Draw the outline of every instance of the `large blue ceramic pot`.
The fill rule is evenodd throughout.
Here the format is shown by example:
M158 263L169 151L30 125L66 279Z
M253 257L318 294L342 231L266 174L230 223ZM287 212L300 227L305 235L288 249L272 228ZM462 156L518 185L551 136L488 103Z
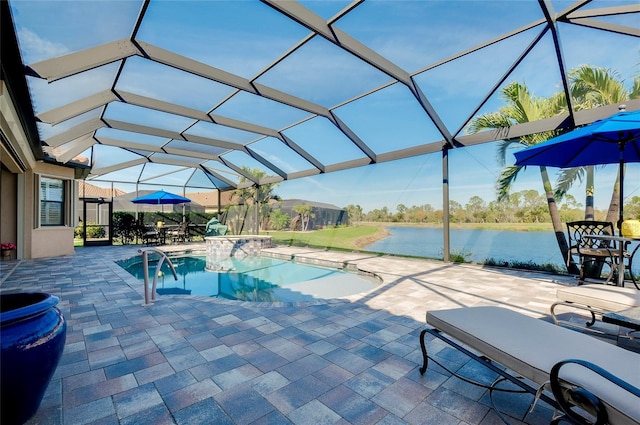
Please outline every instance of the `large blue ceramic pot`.
M44 293L14 293L0 295L0 371L1 423L5 425L22 424L34 415L39 407L46 389L62 355L66 337L66 323L60 311L55 307L59 300L56 296Z

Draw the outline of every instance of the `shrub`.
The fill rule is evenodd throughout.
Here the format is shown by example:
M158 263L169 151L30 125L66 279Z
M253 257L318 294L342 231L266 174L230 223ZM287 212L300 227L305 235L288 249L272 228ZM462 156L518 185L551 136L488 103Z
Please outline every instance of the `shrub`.
M123 245L132 243L136 237L136 236L140 234L140 228L144 229L141 223L137 222L135 218L132 214L125 212L117 212L113 214L114 237L118 237Z
M83 237L83 223L81 220L78 225L74 229L74 238L77 239L82 239Z
M468 261L468 259L472 254L471 252L460 249L462 250L457 250L451 251L450 256L450 260L455 263L464 263Z
M106 234L104 227L95 223L87 223L86 229L87 237L92 239L99 238L103 238ZM80 221L79 225L74 228L74 238L79 239L83 239L83 229L84 223Z
M87 223L86 231L88 239L89 238L96 239L105 237L106 233L104 227L95 223Z
M542 271L557 274L561 274L567 272L554 264L549 263L543 264L538 264L532 261L508 261L491 258L487 258L483 263L484 265L489 266L503 267L522 270Z
M274 209L269 215L269 219L271 226L274 230L282 230L288 227L290 223L290 219L289 215L285 213L278 209Z

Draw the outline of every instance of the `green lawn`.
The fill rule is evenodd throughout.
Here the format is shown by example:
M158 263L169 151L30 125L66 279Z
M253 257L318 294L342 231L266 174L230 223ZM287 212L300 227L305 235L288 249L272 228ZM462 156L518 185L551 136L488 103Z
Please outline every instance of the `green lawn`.
M381 225L372 224L359 226L333 228L304 232L278 231L262 231L261 234L272 236L272 241L276 244L284 245L305 246L320 248L325 248L351 250L355 250L360 249L364 245L385 236L388 233L383 229ZM83 246L83 239L74 239L74 247ZM114 245L120 245L119 241L114 238Z
M306 246L321 248L343 249L348 250L360 249L360 247L370 241L375 241L387 233L380 225L362 225L361 226L330 228L305 232L279 231L273 231L261 232L263 234L272 236L272 241L277 244L283 245Z

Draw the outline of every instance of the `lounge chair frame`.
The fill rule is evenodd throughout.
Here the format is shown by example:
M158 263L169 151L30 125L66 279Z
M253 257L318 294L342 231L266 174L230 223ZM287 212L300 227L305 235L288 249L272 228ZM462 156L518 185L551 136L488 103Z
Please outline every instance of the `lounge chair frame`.
M591 318L585 324L588 330L595 332L595 331L592 327L596 323L597 317L595 316L601 316L609 311L603 310L593 306L588 305L584 305L572 302L566 301L558 301L551 305L550 312L553 320L556 325L561 325L574 326L573 324L567 321L563 321L558 318L555 310L557 306L562 306L574 309L577 309L586 311L590 314Z
M576 324L566 321L560 320L557 315L556 308L561 305L564 308L581 310L588 312L590 316L590 320L585 323L586 328L578 328L601 334L605 332L591 328L596 322L597 318L607 313L620 311L631 307L640 306L640 292L632 288L624 288L612 285L596 284L589 284L570 287L564 287L557 290L557 301L550 306L550 314L555 324L576 327L578 327Z
M580 387L574 386L568 390L564 388L563 381L559 377L560 369L564 366L570 364L577 364L597 374L634 395L640 399L640 389L639 389L620 379L598 366L586 361L578 359L568 359L559 362L554 365L550 373L550 384L552 391L562 410L567 417L572 421L578 424L584 423L584 417L574 410L576 401L580 403L581 407L592 406L591 412L596 418L595 425L608 423L608 417L606 409L602 401L586 390Z
M551 423L567 422L581 425L620 424L640 423L640 410L634 400L640 401L639 377L633 375L633 367L640 363L640 355L598 340L591 336L554 326L550 323L498 307L468 307L457 309L427 312L427 323L435 328L424 329L420 334L420 342L423 358L420 374L426 373L429 360L436 361L428 356L424 335L430 334L483 365L501 377L534 396L533 404L540 399L552 406L556 411ZM504 338L504 332L513 326L528 330L520 339ZM491 399L492 406L501 419L507 423ZM617 376L630 376L630 383L623 380ZM474 383L491 390L495 383L490 386ZM603 367L611 368L617 375L607 371ZM570 356L585 355L582 360ZM570 364L568 372L559 373ZM528 341L522 348L523 341ZM627 370L624 365L632 368Z
M554 399L543 393L541 387L534 387L522 379L514 376L508 373L503 369L496 366L492 360L485 356L479 356L469 350L460 344L444 336L440 330L433 328L427 328L420 332L420 344L423 357L423 365L419 369L421 376L426 372L430 358L427 353L427 349L424 338L426 333L430 334L471 358L489 369L506 380L514 384L525 392L535 395L535 397L532 403L532 408L538 399L542 400L557 410L561 409L560 404ZM502 380L496 380L491 385L487 385L462 376L450 370L434 359L430 359L435 363L459 379L474 385L485 388L489 390L489 397L493 408L498 417L504 422L508 424L508 422L496 406L492 397L493 391L514 392L518 391L500 389L495 386Z

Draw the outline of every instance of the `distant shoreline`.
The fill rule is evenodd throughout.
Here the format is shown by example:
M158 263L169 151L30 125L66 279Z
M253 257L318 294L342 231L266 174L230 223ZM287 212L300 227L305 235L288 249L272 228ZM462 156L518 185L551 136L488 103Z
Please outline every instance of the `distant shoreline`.
M534 231L553 231L552 223L453 223L449 226L453 229L473 229L492 230L515 231L521 231L525 232ZM416 227L443 228L443 224L425 223L411 223L389 222L360 222L358 225L379 227L379 229L375 234L369 235L355 240L354 243L358 248L363 249L367 246L372 244L387 237L391 234L386 227Z
M363 250L366 246L388 237L391 233L384 226L380 226L377 232L371 235L366 236L357 239L353 242L356 247Z
M552 223L451 223L449 227L456 229L472 229L495 230L526 231L552 231L553 229ZM442 223L414 223L392 222L361 222L357 225L388 227L396 226L401 227L420 227L443 228Z

